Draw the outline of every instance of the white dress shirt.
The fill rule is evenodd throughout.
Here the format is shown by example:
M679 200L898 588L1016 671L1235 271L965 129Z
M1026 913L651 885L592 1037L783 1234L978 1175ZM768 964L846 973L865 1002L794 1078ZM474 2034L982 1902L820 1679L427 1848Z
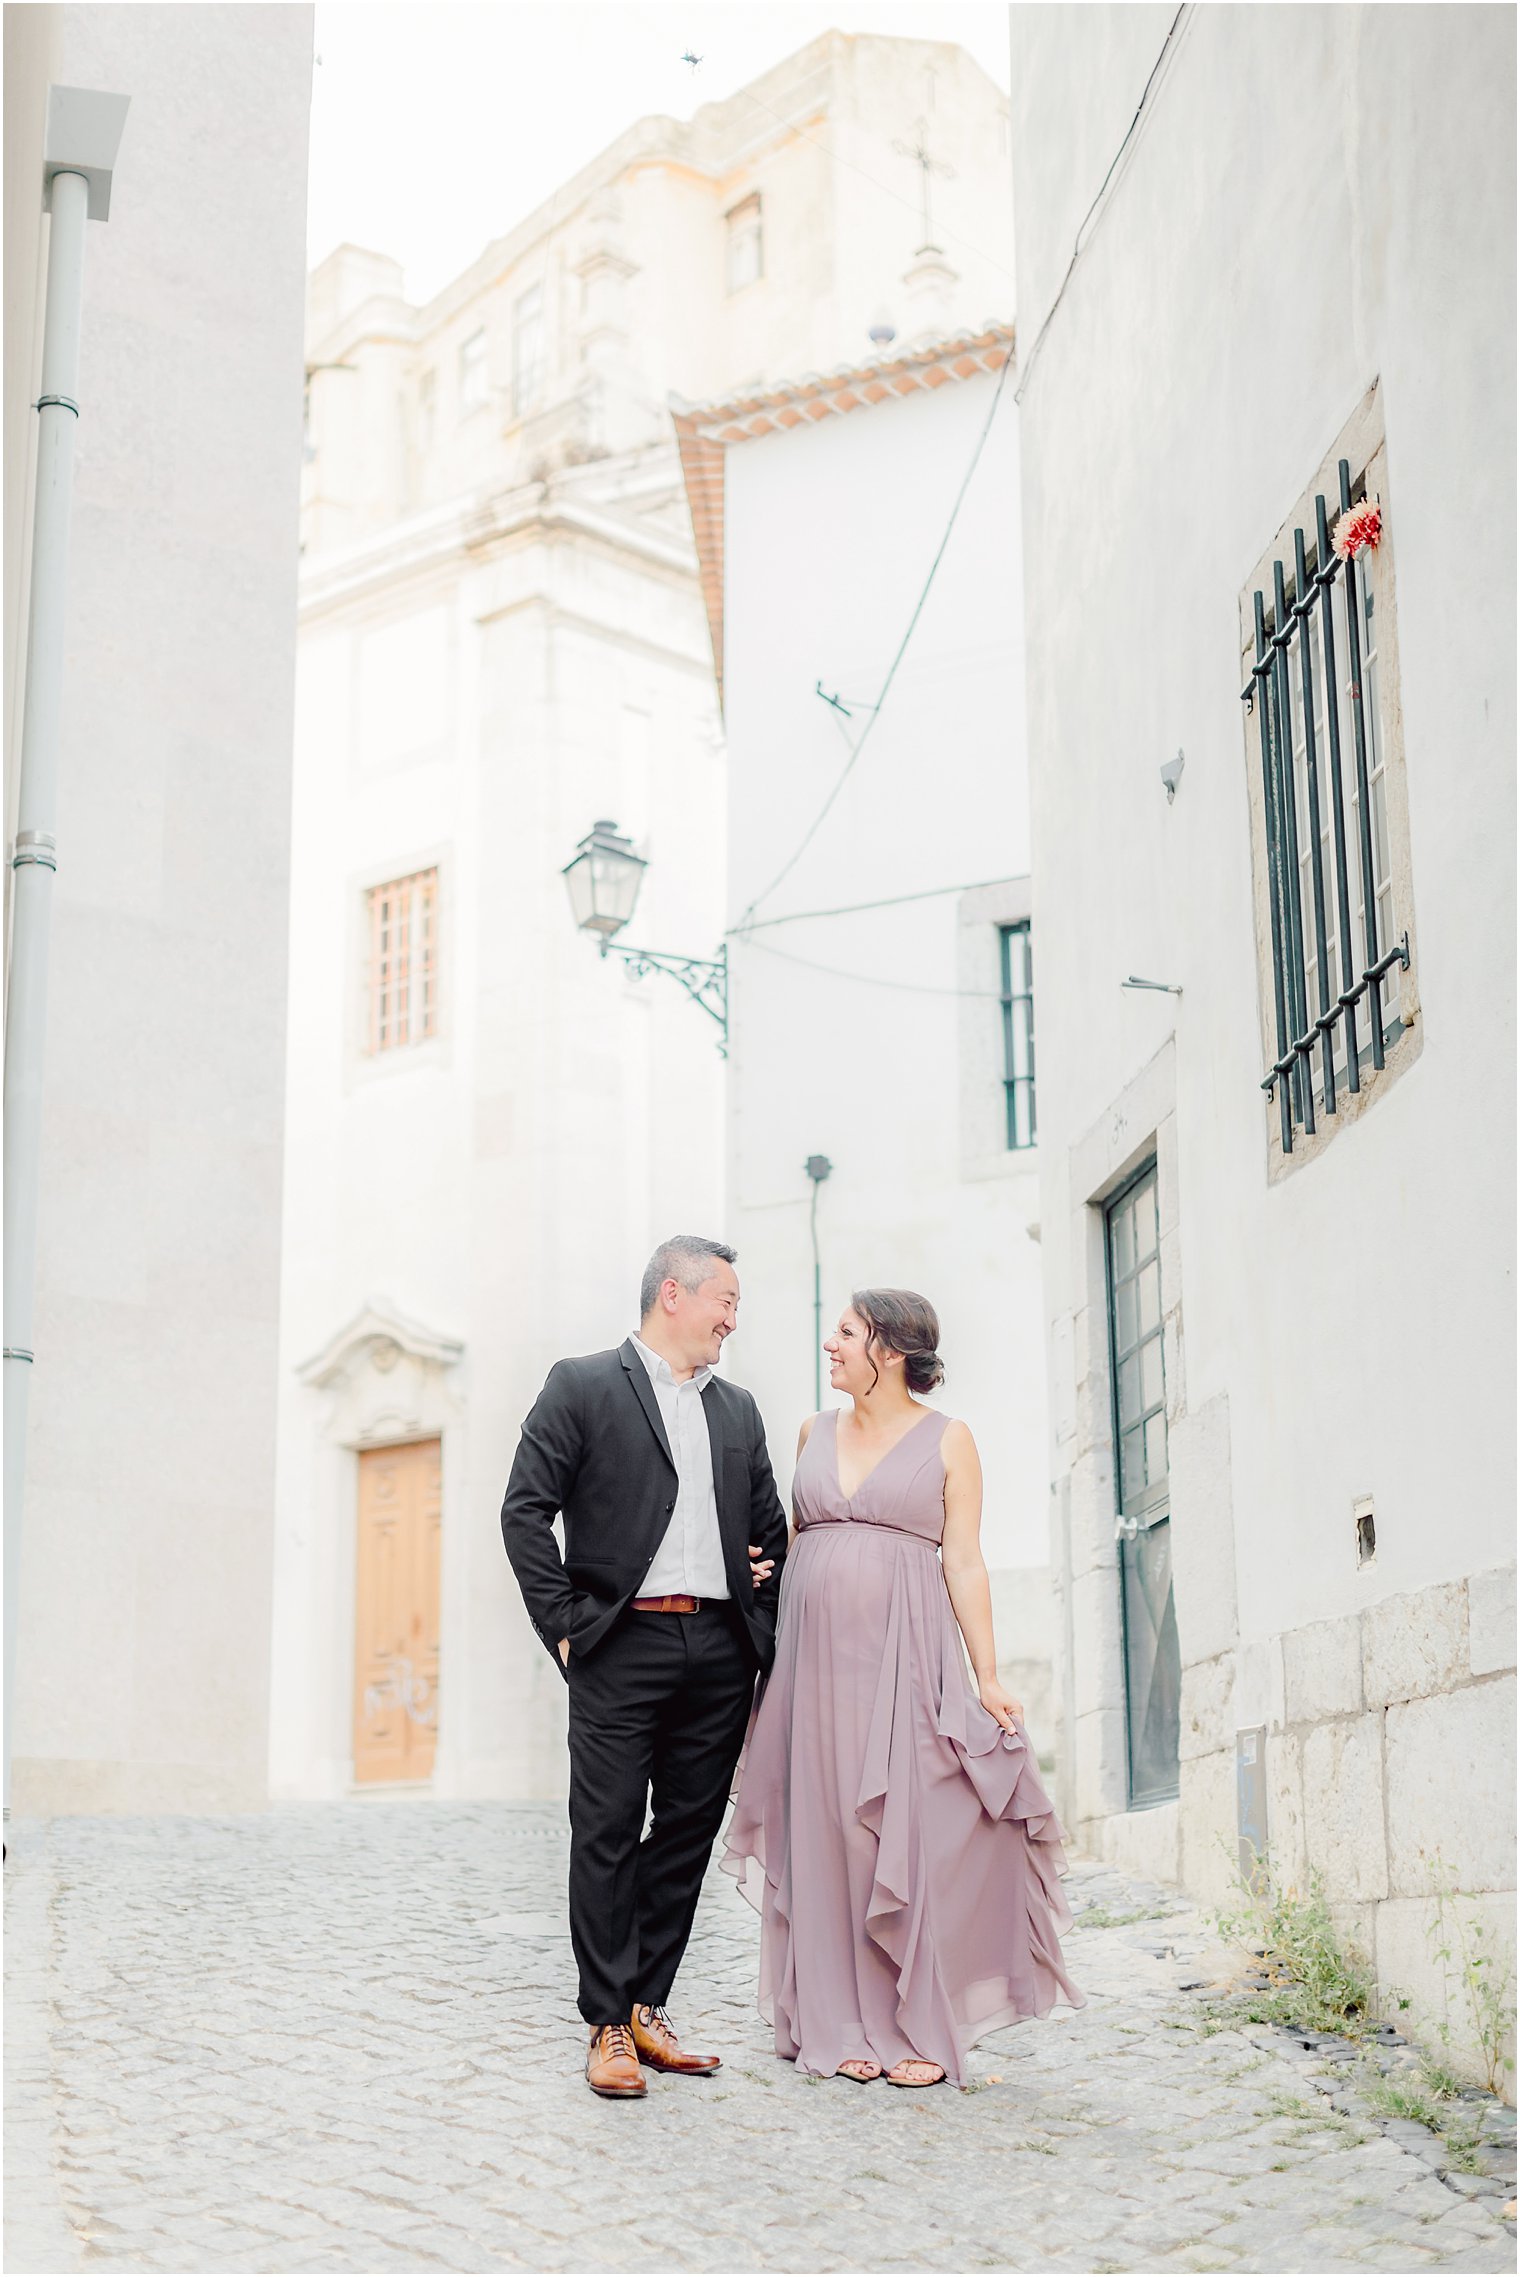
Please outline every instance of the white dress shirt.
M638 1594L642 1596L690 1595L721 1600L730 1598L718 1524L710 1438L701 1393L715 1371L705 1366L684 1382L678 1382L666 1360L644 1344L636 1334L631 1339L651 1382L678 1477L675 1511Z

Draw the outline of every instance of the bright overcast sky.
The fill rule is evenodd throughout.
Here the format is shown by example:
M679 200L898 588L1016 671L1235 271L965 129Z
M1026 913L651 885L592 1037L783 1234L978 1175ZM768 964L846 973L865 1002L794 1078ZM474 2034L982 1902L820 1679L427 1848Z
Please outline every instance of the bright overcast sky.
M313 263L346 240L388 253L403 262L409 298L425 300L641 115L689 116L702 102L722 99L829 28L957 41L1005 91L1008 86L1008 10L1002 0L879 0L877 5L815 5L809 0L515 0L324 0L317 6L308 247ZM702 56L696 71L681 60L686 50Z

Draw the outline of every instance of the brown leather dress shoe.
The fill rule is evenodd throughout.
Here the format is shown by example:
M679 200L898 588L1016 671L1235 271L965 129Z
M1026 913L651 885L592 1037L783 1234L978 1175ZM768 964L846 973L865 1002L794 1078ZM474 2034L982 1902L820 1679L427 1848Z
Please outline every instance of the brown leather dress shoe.
M692 2055L682 2050L663 2007L641 2005L634 2008L631 2023L632 2038L638 2054L646 2064L660 2071L697 2076L709 2074L720 2068L721 2058Z
M584 2073L588 2084L596 2094L608 2097L643 2097L648 2092L630 2028L622 2023L592 2029Z

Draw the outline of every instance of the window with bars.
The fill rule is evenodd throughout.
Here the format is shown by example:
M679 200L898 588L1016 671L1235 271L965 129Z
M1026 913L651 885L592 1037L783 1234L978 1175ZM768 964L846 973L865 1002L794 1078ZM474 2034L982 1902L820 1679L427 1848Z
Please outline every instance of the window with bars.
M365 1048L373 1055L426 1040L437 1032L438 980L438 873L436 867L372 888L367 896L368 932L368 1013Z
M1001 1008L1006 1109L1006 1144L1009 1150L1034 1147L1036 1139L1034 1020L1030 926L1028 920L999 926Z
M1364 505L1379 505L1382 451L1355 481L1350 458L1339 458L1334 482L1314 491L1250 589L1244 631L1250 644L1243 700L1257 789L1259 880L1265 902L1263 993L1269 1061L1262 1080L1282 1156L1335 1126L1388 1062L1404 1033L1412 995L1407 845L1401 783L1393 781L1387 658L1391 580L1380 574L1373 545L1341 558L1331 534L1339 518Z
M520 416L533 407L542 394L547 373L547 353L543 288L536 283L516 299L513 312L512 355L512 394L514 415Z
M760 195L756 192L742 201L725 216L727 228L725 273L726 291L731 294L758 280L764 274L762 209Z

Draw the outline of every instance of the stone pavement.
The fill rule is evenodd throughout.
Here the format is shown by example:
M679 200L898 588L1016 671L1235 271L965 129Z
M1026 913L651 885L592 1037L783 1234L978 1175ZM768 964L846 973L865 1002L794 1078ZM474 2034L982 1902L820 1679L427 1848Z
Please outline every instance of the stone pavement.
M1416 2148L1339 2113L1267 2030L1207 2032L1198 1999L1178 1988L1208 1931L1173 1898L1078 1861L1069 1890L1094 1919L1068 1942L1086 2010L1005 2033L979 2050L971 2093L807 2081L776 2060L752 2001L756 1919L730 1882L714 1873L674 2006L689 2043L726 2057L713 2081L654 2079L645 2104L599 2103L584 2089L563 1908L566 1841L560 1809L385 1799L227 1819L65 1820L14 1824L7 1876L7 2269L17 2277L44 2271L1154 2271L1511 2270L1515 2251L1493 2200L1448 2190Z

